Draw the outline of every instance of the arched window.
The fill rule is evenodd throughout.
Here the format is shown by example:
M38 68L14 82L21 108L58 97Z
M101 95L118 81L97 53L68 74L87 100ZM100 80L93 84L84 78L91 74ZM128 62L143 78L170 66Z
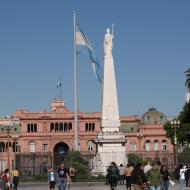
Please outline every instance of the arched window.
M58 132L58 123L55 123L55 132Z
M151 144L150 140L147 140L145 143L145 151L150 151L150 144Z
M93 130L92 129L92 125L93 124L89 123L89 131Z
M136 151L137 149L136 143L131 143L131 151Z
M29 144L29 152L34 153L36 148L36 145L34 141L30 141Z
M30 131L33 132L34 132L34 127L33 123L30 124L31 128Z
M167 141L166 140L162 140L162 149L163 151L167 151L168 147L167 149Z
M63 131L63 123L60 123L60 131Z
M64 132L67 132L67 123L64 123Z
M50 130L51 132L54 131L54 123L51 123L50 126Z
M92 141L88 141L88 151L93 151L93 142Z
M95 131L95 123L92 123L92 131Z
M27 127L27 132L30 132L30 124L28 122Z
M159 151L159 142L160 141L156 140L154 142L154 151Z
M88 123L85 123L85 130L87 133L88 129Z
M72 123L69 123L69 131L72 130Z
M13 147L12 145L13 152L18 152L19 150L19 146L18 142L13 142Z
M34 132L37 132L37 124L35 122L34 127Z
M0 142L0 152L5 152L5 143L4 142Z

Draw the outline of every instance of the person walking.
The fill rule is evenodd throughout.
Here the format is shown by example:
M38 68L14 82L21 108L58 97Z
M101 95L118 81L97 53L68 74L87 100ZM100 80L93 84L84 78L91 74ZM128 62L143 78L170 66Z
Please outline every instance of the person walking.
M19 183L19 172L17 166L12 172L12 179L13 189L16 190L17 190Z
M190 179L190 163L188 163L186 168L185 175L186 187L190 187L189 181Z
M149 170L146 175L148 180L148 183L150 187L150 190L160 190L161 188L160 189L162 181L162 177L160 171L160 166L157 165L157 163L154 163L152 169Z
M62 163L59 168L57 172L58 176L58 190L66 190L66 183L68 179L69 181L69 177L68 172L64 166L64 164Z
M185 165L181 164L179 167L179 190L183 190L184 188L185 178L185 174L186 170L187 170Z
M169 186L169 180L171 180L170 175L169 177L169 173L167 167L168 166L163 165L161 168L160 172L162 177L162 190L168 190Z
M119 177L120 185L123 185L124 183L125 178L124 174L126 169L127 168L122 165L124 164L120 164L119 171Z
M49 186L50 190L55 189L56 179L56 175L52 167L50 167L48 173L48 178Z
M132 180L132 175L133 167L130 166L130 164L127 164L127 166L125 170L125 172L126 186L127 190L131 190Z
M77 171L72 167L70 167L69 170L69 176L71 180L71 182L76 182L76 177L75 179Z
M142 164L140 163L138 163L134 168L134 170L132 172L132 181L134 189L135 190L143 190L146 185L147 187L147 179L143 170Z
M2 175L1 176L2 183L1 186L1 190L9 190L10 186L10 178L9 169L5 169Z
M108 173L110 186L111 190L115 190L116 187L118 182L119 174L119 170L115 162L111 162L109 168L107 170Z

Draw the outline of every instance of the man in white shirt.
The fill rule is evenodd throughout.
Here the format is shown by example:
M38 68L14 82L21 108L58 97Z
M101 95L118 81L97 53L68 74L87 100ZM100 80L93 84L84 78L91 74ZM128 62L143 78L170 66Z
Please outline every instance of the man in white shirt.
M125 175L124 177L124 175L126 168L127 167L123 166L123 164L120 164L119 171L119 178L120 184L124 184Z
M153 167L151 166L149 160L148 162L144 167L143 169L145 174Z
M185 171L187 170L186 167L187 166L182 166L184 167L180 169L180 173L179 184L180 182L179 186L179 190L183 190L184 186L185 176Z

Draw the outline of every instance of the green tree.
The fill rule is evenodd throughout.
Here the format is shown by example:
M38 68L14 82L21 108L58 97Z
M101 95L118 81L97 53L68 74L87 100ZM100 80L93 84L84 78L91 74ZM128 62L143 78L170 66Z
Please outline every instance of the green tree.
M189 69L185 71L186 77L185 85L186 85L189 90L190 88L190 67Z
M78 151L73 151L69 152L65 157L64 162L66 168L73 167L77 170L77 178L84 178L89 176L90 174L90 170L88 164L88 160L82 156L80 152Z
M139 155L132 153L128 153L130 154L127 154L128 159L128 163L133 166L134 166L138 163L140 163L144 164L145 162L142 157L139 156Z
M188 102L184 104L183 110L182 110L177 118L180 122L181 123L179 128L177 129L176 130L177 138L179 143L182 144L187 143L185 142L190 143L190 101L188 104ZM174 130L169 122L164 126L164 128L166 131L166 136L170 139L173 144L174 142ZM185 70L186 78L185 85L190 91L190 67L186 72Z
M185 164L190 161L190 148L188 147L187 147L182 151L184 152L182 152L178 155L178 159L179 163L185 163Z

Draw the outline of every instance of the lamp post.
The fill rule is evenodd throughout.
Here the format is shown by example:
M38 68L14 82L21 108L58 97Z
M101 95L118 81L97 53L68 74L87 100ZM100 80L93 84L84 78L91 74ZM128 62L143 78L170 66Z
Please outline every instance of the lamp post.
M171 121L171 125L174 130L174 165L177 166L178 159L177 158L177 150L178 152L177 143L177 138L176 129L179 128L180 124L180 121L175 119Z
M11 169L10 168L10 147L9 149L10 145L10 140L11 138L10 133L13 128L15 125L16 124L12 121L10 121L7 125L3 125L3 129L6 130L7 134L7 141L8 139L7 146L7 168Z
M141 155L141 141L143 137L143 135L139 130L138 128L138 130L137 137L139 141L139 147L140 157Z

